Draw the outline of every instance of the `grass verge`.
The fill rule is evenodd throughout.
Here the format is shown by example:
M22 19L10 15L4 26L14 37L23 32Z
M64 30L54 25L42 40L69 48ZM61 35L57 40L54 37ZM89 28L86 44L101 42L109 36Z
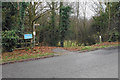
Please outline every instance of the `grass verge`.
M55 54L51 53L44 53L46 54L42 54L30 55L26 54L22 56L14 57L11 58L7 56L6 57L2 59L1 63L9 62L18 61L29 59L39 58L44 56L48 57L46 56L53 56Z
M33 49L18 50L16 50L12 52L6 52L2 53L2 55L0 57L0 64L10 62L20 61L29 59L33 59L45 57L54 56L54 52L53 54L52 49L56 48L54 47L49 47L45 46L47 47L43 46L45 47L36 47Z
M100 43L93 45L89 46L85 46L71 47L65 47L64 49L71 51L89 51L97 49L105 48L109 47L120 46L120 44L117 42L102 42L104 43Z

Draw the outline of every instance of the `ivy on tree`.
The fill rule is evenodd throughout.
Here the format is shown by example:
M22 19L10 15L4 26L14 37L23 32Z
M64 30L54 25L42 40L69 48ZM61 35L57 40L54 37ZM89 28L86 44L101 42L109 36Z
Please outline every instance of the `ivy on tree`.
M61 17L61 21L59 22L61 22L60 27L60 39L61 47L64 47L64 43L63 45L64 42L64 39L67 31L69 27L69 23L70 23L69 19L71 11L71 7L69 6L62 6L61 9L61 14L60 12Z

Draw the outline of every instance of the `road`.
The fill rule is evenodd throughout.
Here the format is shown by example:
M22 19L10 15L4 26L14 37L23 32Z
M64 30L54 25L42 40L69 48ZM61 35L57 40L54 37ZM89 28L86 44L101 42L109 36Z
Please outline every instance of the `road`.
M16 63L12 64L7 64L2 66L2 77L5 78L118 78L118 49L116 48L112 48L114 49L102 49L94 51L86 52L82 53L76 52L63 51L63 52L68 54L65 55L62 55L60 56L43 59L31 61L25 62ZM53 51L61 51L63 50L58 49L56 50Z

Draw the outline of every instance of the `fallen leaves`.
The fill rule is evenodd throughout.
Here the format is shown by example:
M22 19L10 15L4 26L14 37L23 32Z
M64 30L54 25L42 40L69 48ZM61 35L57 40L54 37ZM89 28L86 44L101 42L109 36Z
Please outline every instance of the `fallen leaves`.
M32 49L28 48L30 49L20 50L15 50L12 52L8 52L2 53L2 56L0 56L2 58L0 59L4 61L2 62L13 61L24 59L35 58L42 56L48 56L53 54L52 49L59 48L57 47L53 47L45 46L37 46ZM119 44L118 42L104 42L100 44L97 44L89 46L85 46L71 47L67 47L65 48L66 47L62 48L65 49L71 51L90 50L98 48L103 48L113 46L115 46ZM63 47L59 47L60 48L61 48Z
M32 49L28 48L30 49L20 50L15 50L12 52L6 52L2 53L2 56L1 57L4 62L6 62L12 60L12 61L19 60L23 58L23 59L27 58L25 59L29 58L33 58L41 56L45 56L53 54L52 49L57 48L55 47L42 46L40 47L35 47Z

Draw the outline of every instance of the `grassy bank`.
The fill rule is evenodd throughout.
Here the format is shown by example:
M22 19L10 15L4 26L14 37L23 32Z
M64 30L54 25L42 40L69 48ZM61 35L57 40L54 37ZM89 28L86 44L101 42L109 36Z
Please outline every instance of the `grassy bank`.
M83 46L69 47L64 47L64 49L71 51L88 51L96 49L105 48L109 47L120 46L119 43L120 42L105 42L101 43L98 43L94 45L88 46Z
M45 46L47 47L43 46L41 47L36 47L33 49L27 48L29 49L21 50L16 50L12 52L6 52L2 53L0 63L11 62L15 61L19 61L29 59L39 58L42 57L53 56L54 54L52 51L52 49L56 48L54 47L49 47Z

